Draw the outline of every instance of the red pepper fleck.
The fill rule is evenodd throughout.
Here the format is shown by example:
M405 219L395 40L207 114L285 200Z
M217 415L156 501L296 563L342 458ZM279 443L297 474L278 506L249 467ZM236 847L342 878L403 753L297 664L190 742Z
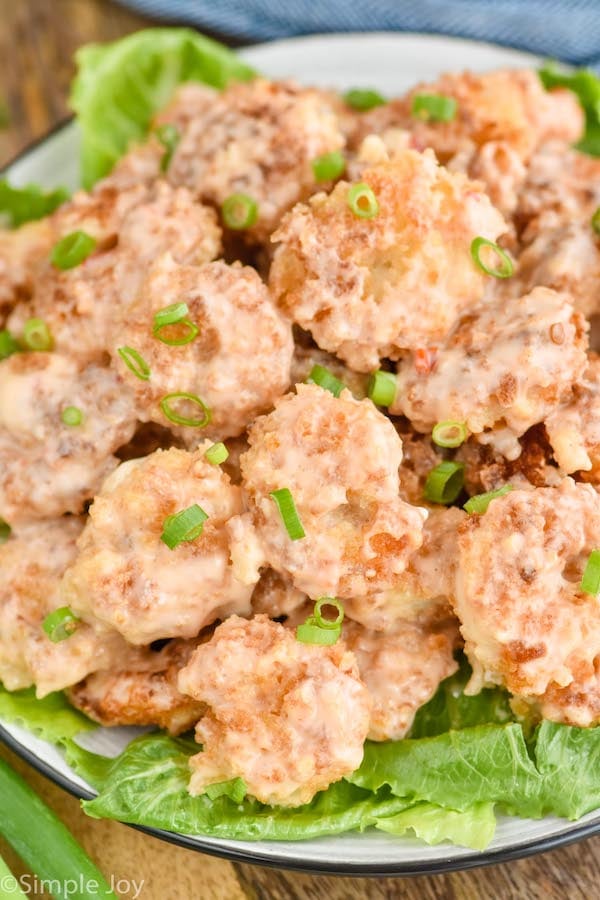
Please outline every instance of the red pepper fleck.
M414 351L414 363L417 373L421 375L426 375L431 373L435 366L437 359L437 350L434 348L420 348Z

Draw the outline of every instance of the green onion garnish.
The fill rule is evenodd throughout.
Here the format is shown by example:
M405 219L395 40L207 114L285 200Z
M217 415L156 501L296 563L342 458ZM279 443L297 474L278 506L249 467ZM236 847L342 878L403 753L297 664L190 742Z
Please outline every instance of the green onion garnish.
M270 493L277 507L284 525L291 540L298 540L305 537L305 532L298 514L292 494L288 488L283 488Z
M219 465L226 461L229 456L229 452L223 442L217 442L207 449L205 453L205 457L210 464L215 465Z
M185 392L177 392L166 395L160 402L160 407L165 417L175 424L191 427L205 427L211 420L211 411L199 397L193 394ZM171 401L183 400L199 407L202 411L202 416L197 418L187 417L180 414L170 407Z
M0 330L0 360L6 359L20 350L18 342L11 334L8 330Z
M325 629L333 629L340 628L344 619L344 609L342 603L336 598L324 596L318 599L315 604L313 616L318 626ZM337 611L337 615L335 619L329 619L323 616L322 612L323 606L333 606Z
M582 592L596 596L600 593L600 550L596 549L591 552L586 565L581 581L580 587Z
M61 270L68 270L79 265L92 253L96 246L96 240L90 235L83 231L79 230L71 233L62 238L52 249L50 257L51 263L57 268Z
M596 235L600 235L600 206L594 213L591 219L591 224L592 228Z
M318 182L333 180L341 176L345 169L345 159L341 151L337 150L317 156L312 162L312 168L315 179Z
M432 431L432 440L436 445L446 448L454 448L459 446L466 440L468 433L465 423L453 420L446 420L436 424Z
M150 379L151 371L149 366L140 354L134 349L127 346L119 347L117 351L119 355L133 374L141 380L146 381Z
M47 325L42 319L36 318L31 318L25 322L23 330L23 343L29 350L43 352L51 351L53 347L53 338Z
M330 392L336 399L347 386L335 376L327 368L320 365L314 365L306 381L309 384L313 383Z
M344 102L354 110L364 112L386 103L385 98L377 91L370 89L351 89L343 95Z
M242 778L239 777L226 781L211 784L206 786L205 793L210 800L214 800L221 796L225 796L231 799L234 803L239 804L243 801L248 791L246 783Z
M2 519L0 519L0 545L6 542L9 538L12 530L10 525Z
M347 203L354 214L358 217L368 219L374 218L379 213L379 204L375 194L369 185L363 182L350 186L347 195Z
M513 490L512 486L508 484L498 489L471 497L463 506L464 510L471 514L479 514L481 515L485 513L491 501L496 498L504 495Z
M193 505L177 513L166 518L163 524L163 531L160 539L172 550L177 547L180 543L192 541L202 534L204 521L209 517L198 504Z
M397 389L397 378L395 374L384 370L377 370L369 377L367 393L372 402L379 406L388 407L392 404L395 398Z
M42 628L51 641L55 643L60 642L70 637L76 629L81 620L76 616L69 607L62 607L55 610L44 618Z
M298 626L296 630L296 637L298 641L307 644L332 645L336 643L339 638L341 633L341 629L329 629L321 628L313 617L309 617L306 622Z
M180 140L180 135L178 130L173 124L165 124L156 129L156 136L165 149L165 152L162 157L160 165L161 172L166 172L168 168L175 150Z
M72 406L66 406L61 413L61 419L64 424L68 426L75 427L81 425L84 419L83 412L78 407Z
M447 122L451 121L455 118L457 109L457 102L455 98L443 95L422 93L414 96L412 101L411 114L415 117L431 121Z
M470 249L471 255L474 262L481 271L491 276L498 278L507 278L513 275L514 270L514 266L513 262L506 252L495 243L481 236L473 239ZM493 250L499 258L499 263L497 268L493 269L487 266L481 259L481 251L484 247Z
M187 317L189 313L189 309L186 303L180 302L166 307L156 313L154 317L153 331L153 335L167 345L176 346L181 346L189 343L194 340L199 331L198 327ZM187 330L178 338L168 337L163 333L164 329L174 325L184 326Z
M223 202L221 208L222 218L225 225L232 230L242 230L247 229L254 225L258 218L258 205L256 201L248 195L241 193L235 193L228 196Z
M432 469L426 479L424 490L425 499L431 502L446 505L455 501L463 489L465 464L451 461L444 461Z

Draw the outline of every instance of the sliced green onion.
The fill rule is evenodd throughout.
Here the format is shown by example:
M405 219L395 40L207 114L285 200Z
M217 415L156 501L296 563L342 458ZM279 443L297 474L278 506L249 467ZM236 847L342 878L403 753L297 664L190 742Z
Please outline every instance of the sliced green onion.
M210 464L215 465L219 465L226 461L229 456L229 452L223 442L215 443L205 451L205 457Z
M455 98L443 95L422 93L414 96L412 101L411 114L415 117L431 121L447 122L451 121L455 118L457 109L457 102Z
M23 330L23 343L29 350L41 352L47 352L53 349L53 339L50 331L47 325L42 319L36 318L31 318L25 322Z
M465 464L451 461L444 461L431 470L425 482L424 497L431 502L446 505L455 501L463 489Z
M61 419L64 424L68 426L75 427L81 425L84 419L83 412L78 407L72 406L66 406L61 413Z
M153 335L164 343L173 346L181 346L189 343L194 340L199 331L198 327L188 318L189 309L186 303L180 302L166 307L155 314L153 328ZM177 338L169 338L163 332L166 327L177 325L183 326L188 330Z
M238 804L243 801L248 791L246 783L242 778L238 777L237 778L209 785L205 789L205 794L210 800L214 800L222 796L226 796L231 799L234 803Z
M600 235L600 206L594 213L591 219L591 224L592 228L596 235Z
M397 376L393 373L382 370L378 370L370 375L367 389L368 395L372 402L379 406L388 407L392 404L395 398L397 389Z
M8 330L0 330L0 361L9 357L20 350L20 347L17 341Z
M377 91L370 89L355 89L348 90L343 96L344 102L354 110L364 112L386 103L385 98Z
M69 607L61 607L48 614L43 621L42 626L43 630L52 642L57 643L69 638L73 634L81 620L76 616Z
M312 168L315 179L318 182L333 180L341 176L345 169L346 162L344 156L341 151L337 150L317 156L312 162Z
M513 490L512 486L507 484L498 489L471 497L463 506L464 510L471 514L484 514L492 500L496 498L504 495Z
M193 505L177 513L166 518L163 524L163 531L160 539L172 550L183 542L191 542L200 536L203 530L203 524L209 517L198 504Z
M79 230L67 235L55 244L51 252L50 259L52 264L57 268L61 270L68 270L79 265L92 253L96 246L96 240L90 235L83 231Z
M336 598L324 596L318 599L315 603L313 617L320 628L329 629L339 629L344 619L344 609L342 603ZM322 612L323 606L333 606L337 611L337 616L333 620L323 616Z
M336 399L347 386L340 380L329 370L325 367L320 365L314 365L306 381L309 384L315 384L324 389L330 392Z
M186 330L179 338L169 338L163 333L161 333L162 329L156 330L154 332L154 336L163 343L172 346L182 346L190 343L195 339L199 332L199 328L189 319L183 319L177 324L180 326L185 326Z
M210 423L211 419L211 411L199 397L193 394L185 392L176 392L166 395L160 402L160 408L167 419L175 424L190 427L204 427ZM199 407L202 411L202 416L197 418L187 417L176 412L171 406L171 401L183 400Z
M590 553L581 581L581 591L592 595L597 596L600 592L600 550L596 549Z
M483 237L479 236L474 239L471 244L470 250L473 261L482 272L491 276L498 278L509 278L514 272L514 266L513 262L506 252L495 243ZM497 268L493 269L487 266L481 259L481 251L483 247L488 248L496 253L499 258L499 263Z
M12 530L10 525L2 519L0 519L0 545L6 542L9 538Z
M446 420L436 424L432 431L432 440L436 445L446 448L454 448L459 446L466 440L468 433L465 423L453 420Z
M222 218L225 225L232 230L243 230L252 227L256 222L258 218L258 203L251 197L242 193L235 193L228 196L223 202L221 208Z
M165 152L162 157L160 165L161 172L166 172L170 164L174 152L180 140L180 134L177 128L171 124L164 124L156 129L156 136L165 149Z
M327 645L332 645L336 643L341 635L341 628L324 628L318 625L315 618L311 616L302 624L296 627L296 637L298 641L306 644Z
M119 347L117 351L119 355L133 374L141 380L146 381L150 379L151 371L149 366L140 354L134 349L127 346Z
M355 215L360 218L371 219L378 215L379 211L379 204L375 194L369 185L363 182L350 186L347 195L347 204Z
M288 488L283 488L270 493L277 507L283 523L291 540L298 540L305 537L305 532L297 511L293 497Z

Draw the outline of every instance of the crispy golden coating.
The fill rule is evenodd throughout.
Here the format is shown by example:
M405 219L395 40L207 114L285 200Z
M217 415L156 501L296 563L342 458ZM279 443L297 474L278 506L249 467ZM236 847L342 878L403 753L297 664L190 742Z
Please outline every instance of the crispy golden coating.
M28 299L31 295L37 271L47 257L54 242L54 233L49 219L44 219L28 223L15 230L5 230L0 228L0 328L4 327L6 318L11 309L18 301Z
M234 560L268 565L292 579L295 586L310 596L356 597L395 586L413 551L421 544L425 512L400 500L398 470L402 457L401 442L391 423L367 400L355 401L347 390L338 397L315 385L297 385L297 394L280 399L273 413L256 420L249 432L250 450L241 458L243 484L250 512L230 523ZM301 540L291 540L270 492L284 488L290 491L306 535Z
M179 689L208 706L209 710L196 726L196 737L204 750L189 760L192 772L189 788L191 795L202 794L208 785L240 776L247 784L248 794L265 803L294 806L309 802L315 794L355 770L362 760L363 744L369 728L370 700L366 688L360 680L354 656L346 650L342 642L326 647L300 643L290 630L260 615L249 621L233 616L217 628L211 640L197 648L188 666L179 675Z
M62 606L59 588L61 576L76 554L76 540L81 531L82 522L74 516L23 526L0 547L0 567L2 574L0 585L0 680L5 688L12 691L35 685L38 698L62 689L86 676L89 672L108 667L125 650L125 644L115 632L101 631L89 624L80 623L74 633L64 640L54 644L43 631L42 624L47 615Z
M337 378L343 382L357 400L363 399L367 396L368 378L364 373L355 372L333 355L324 351L313 345L307 345L296 340L292 362L291 375L291 384L296 384L306 382L314 366L318 365L327 369Z
M144 726L155 725L176 734L186 731L195 725L204 711L203 705L180 693L177 687L177 679L180 671L188 663L198 641L173 640L157 652L149 648L128 648L110 669L90 674L68 691L69 701L89 717L104 726L131 725Z
M422 348L443 339L457 316L480 299L487 281L470 257L470 243L479 234L493 241L507 228L501 214L491 206L480 185L438 166L433 155L407 150L388 156L381 144L381 161L363 169L360 180L370 186L379 202L379 214L367 220L354 214L347 203L349 182L340 181L330 194L321 193L294 208L285 218L273 238L281 243L276 251L269 280L276 302L303 328L310 331L320 347L336 354L354 369L365 373L377 367L382 357L398 358L403 350Z
M283 616L289 616L304 605L307 600L306 595L295 588L291 580L272 569L266 568L261 571L260 578L255 587L252 596L252 606L253 614L264 614L273 619Z
M248 195L258 203L258 220L244 235L248 240L265 241L276 227L283 213L317 189L311 161L322 154L342 148L345 142L334 107L327 95L317 90L302 88L291 82L272 83L258 78L250 82L233 84L222 92L214 95L212 101L187 123L168 170L168 177L174 184L186 186L204 201L220 206L229 195L239 192Z
M289 385L293 344L290 325L281 316L272 303L267 288L253 269L236 264L230 266L220 261L201 266L180 266L167 253L152 267L135 301L125 309L113 332L113 364L134 391L137 416L141 421L153 421L166 426L170 424L159 404L164 395L185 392L199 396L210 410L210 422L203 428L189 427L180 433L186 444L193 447L205 437L220 439L240 435L256 416L272 408L274 401L286 391ZM170 346L153 335L154 315L169 304L185 302L189 310L188 318L199 330L194 340L182 346ZM151 368L151 378L146 381L138 379L115 353L119 346L133 346ZM203 418L196 405L187 411L184 403L175 412L194 419ZM171 326L163 335L169 339L179 340L184 335L180 326Z
M429 432L438 421L453 420L464 422L471 433L478 434L497 426L504 427L503 455L512 460L520 454L520 446L516 439L532 426L542 421L570 395L572 384L582 375L586 365L587 325L581 314L575 312L568 296L539 286L526 296L486 304L460 319L434 355L433 365L427 373L421 371L417 354L402 362L399 369L397 398L390 411L404 414L419 431Z
M64 602L84 616L90 614L116 629L133 645L146 645L161 638L178 637L190 638L216 619L237 612L244 614L249 611L253 584L244 584L234 576L229 556L229 541L225 525L228 519L242 511L241 493L220 469L204 460L208 442L193 453L177 449L158 451L143 459L123 463L105 483L90 509L89 520L79 542L79 556L65 576L62 590ZM198 504L208 517L199 536L170 549L161 539L166 518Z
M581 684L583 697L595 672L595 662L600 652L600 622L597 597L581 592L580 580L591 551L598 547L600 539L600 497L592 487L564 478L558 487L514 491L492 501L484 515L470 515L459 538L459 567L455 604L465 642L465 648L474 672L469 688L474 694L485 684L503 684L512 693L530 703L543 704L547 694L555 720L581 725L597 724L598 699L574 701ZM571 709L577 701L577 712Z
M569 474L579 471L581 479L596 484L600 484L600 358L595 354L590 354L588 367L582 380L574 385L573 396L569 402L555 410L546 420L545 424L549 442L552 447L557 463L564 472Z
M432 469L443 460L443 450L434 444L429 437L414 431L405 419L396 419L394 423L402 442L403 458L399 469L400 487L400 494L403 499L415 505L422 505L424 501L424 488L427 477Z
M93 364L83 368L73 358L57 353L17 353L0 363L0 516L13 525L37 519L59 516L65 512L80 513L85 502L93 497L106 477L117 465L115 450L130 440L135 428L132 398L122 380L108 369ZM75 426L63 423L62 416L67 407L75 407L82 412L82 423Z
M519 440L521 451L517 458L513 460L507 459L491 445L482 444L472 437L456 451L455 460L464 464L464 479L466 491L471 495L496 490L507 484L522 489L557 485L562 476L554 461L546 432L543 425L537 425L527 431Z

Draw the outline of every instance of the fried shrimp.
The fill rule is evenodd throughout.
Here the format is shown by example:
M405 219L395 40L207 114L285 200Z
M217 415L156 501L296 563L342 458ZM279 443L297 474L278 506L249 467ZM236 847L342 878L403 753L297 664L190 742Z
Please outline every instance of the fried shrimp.
M99 489L104 479L116 466L118 461L113 455L118 448L129 441L135 429L132 399L121 379L108 369L93 365L82 368L75 360L57 353L17 353L0 363L0 516L12 525L37 519L59 516L65 512L78 513ZM77 421L74 425L64 422L69 410L75 410Z
M253 269L236 264L230 266L220 261L202 267L180 266L167 254L152 268L135 302L129 306L114 332L115 350L122 345L134 347L148 365L152 377L142 381L131 373L116 355L114 364L127 380L135 394L137 415L140 420L170 425L161 402L166 395L190 394L200 398L210 412L203 426L186 428L182 433L187 445L194 446L204 437L224 438L240 435L256 416L272 408L274 401L286 391L289 385L293 344L290 326L273 306L267 288ZM187 304L186 325L165 327L162 335L153 332L154 316L172 302ZM184 396L175 410L176 415L196 421L204 419L197 402L187 410ZM174 346L161 340L186 340L192 327L198 332L188 343Z
M290 82L272 83L258 77L250 82L233 84L224 91L214 95L212 103L190 121L184 129L168 170L168 176L172 183L189 187L201 200L220 206L230 195L242 193L257 203L257 220L243 234L253 241L265 241L274 230L284 212L317 189L311 162L320 155L343 148L345 142L335 110L327 95L317 90L304 88Z
M328 647L299 643L289 629L260 615L249 621L234 616L218 627L209 642L200 646L179 676L179 689L210 708L196 727L196 738L204 750L189 760L192 772L189 788L191 795L201 794L211 784L239 777L246 783L248 794L265 803L294 807L309 802L315 794L355 770L361 762L364 742L369 728L370 698L359 677L355 659L341 642Z
M289 616L304 605L307 600L306 595L295 588L291 581L272 569L266 568L261 571L260 578L255 587L252 596L252 609L254 614L265 614L274 619L283 616Z
M4 327L6 317L17 302L30 298L38 269L42 266L48 255L54 241L54 234L48 218L28 223L14 230L5 230L0 228L0 328Z
M581 479L600 485L600 358L595 354L590 354L588 367L582 380L574 385L573 398L566 404L556 409L545 421L545 426L557 463L563 471L568 474L579 471Z
M204 444L193 453L178 449L160 450L142 459L122 463L104 484L90 509L89 520L79 542L79 556L64 577L63 601L84 617L89 614L117 630L133 645L146 645L155 640L172 637L190 638L216 619L236 612L249 613L253 583L244 584L234 576L229 557L229 541L225 526L228 519L242 511L241 492L218 467L207 462L203 455L209 444ZM197 538L186 537L172 550L161 539L169 518L196 505L207 515Z
M173 640L157 651L147 648L130 648L109 670L92 673L68 691L69 700L89 717L104 726L127 725L149 726L156 725L167 730L172 734L179 734L191 728L196 724L204 710L203 705L180 693L177 687L177 679L180 671L188 663L198 641Z
M493 241L507 228L501 214L493 208L480 185L440 167L431 152L421 154L407 150L387 156L381 144L381 161L362 170L361 180L375 196L379 211L369 219L353 212L347 199L353 186L342 180L329 195L321 193L293 208L272 238L278 242L269 280L276 302L299 326L310 331L320 347L337 355L356 371L367 372L378 367L381 357L398 358L404 350L423 348L443 339L458 315L481 298L487 278L471 261L470 244L477 235Z
M475 694L483 685L502 684L513 694L531 703L544 703L546 694L553 706L553 719L574 724L597 724L598 696L587 711L584 699L574 715L570 708L581 684L594 677L600 652L600 623L597 598L580 590L581 575L591 552L600 542L600 497L592 487L564 478L558 487L513 491L492 501L484 515L470 515L459 538L459 564L455 605L465 642L465 649L474 671L468 690Z
M267 564L292 580L296 587L312 597L328 596L353 597L394 586L413 552L421 543L425 511L407 504L399 498L398 467L402 458L402 444L392 424L367 400L355 401L347 390L338 397L314 385L297 385L297 395L290 395L277 402L274 412L255 421L249 432L250 448L241 461L244 489L251 512L230 523L234 560L247 560L254 544L258 565ZM305 534L300 540L291 540L271 493L286 488L292 497Z
M391 412L405 414L416 429L428 433L437 422L448 420L463 422L471 433L479 435L496 426L504 426L504 456L514 460L521 451L517 438L533 425L542 421L570 395L572 384L582 375L586 365L586 321L574 309L567 296L539 286L525 296L483 306L459 320L450 334L437 351L433 368L426 375L419 371L419 359L414 355L399 366L397 398Z
M124 642L114 633L96 630L88 624L79 623L73 633L65 639L55 643L45 633L42 626L46 616L62 606L59 588L61 576L76 556L76 541L83 524L78 518L69 517L23 526L0 547L0 568L2 572L0 587L0 679L7 690L13 691L35 685L38 697L62 689L86 676L90 672L109 666L125 647Z
M551 447L543 425L536 425L519 438L520 452L516 459L508 460L490 445L484 445L472 438L459 448L455 457L456 461L464 464L464 483L466 491L471 495L494 491L508 484L515 488L523 489L550 486L558 484L562 476L554 461Z

